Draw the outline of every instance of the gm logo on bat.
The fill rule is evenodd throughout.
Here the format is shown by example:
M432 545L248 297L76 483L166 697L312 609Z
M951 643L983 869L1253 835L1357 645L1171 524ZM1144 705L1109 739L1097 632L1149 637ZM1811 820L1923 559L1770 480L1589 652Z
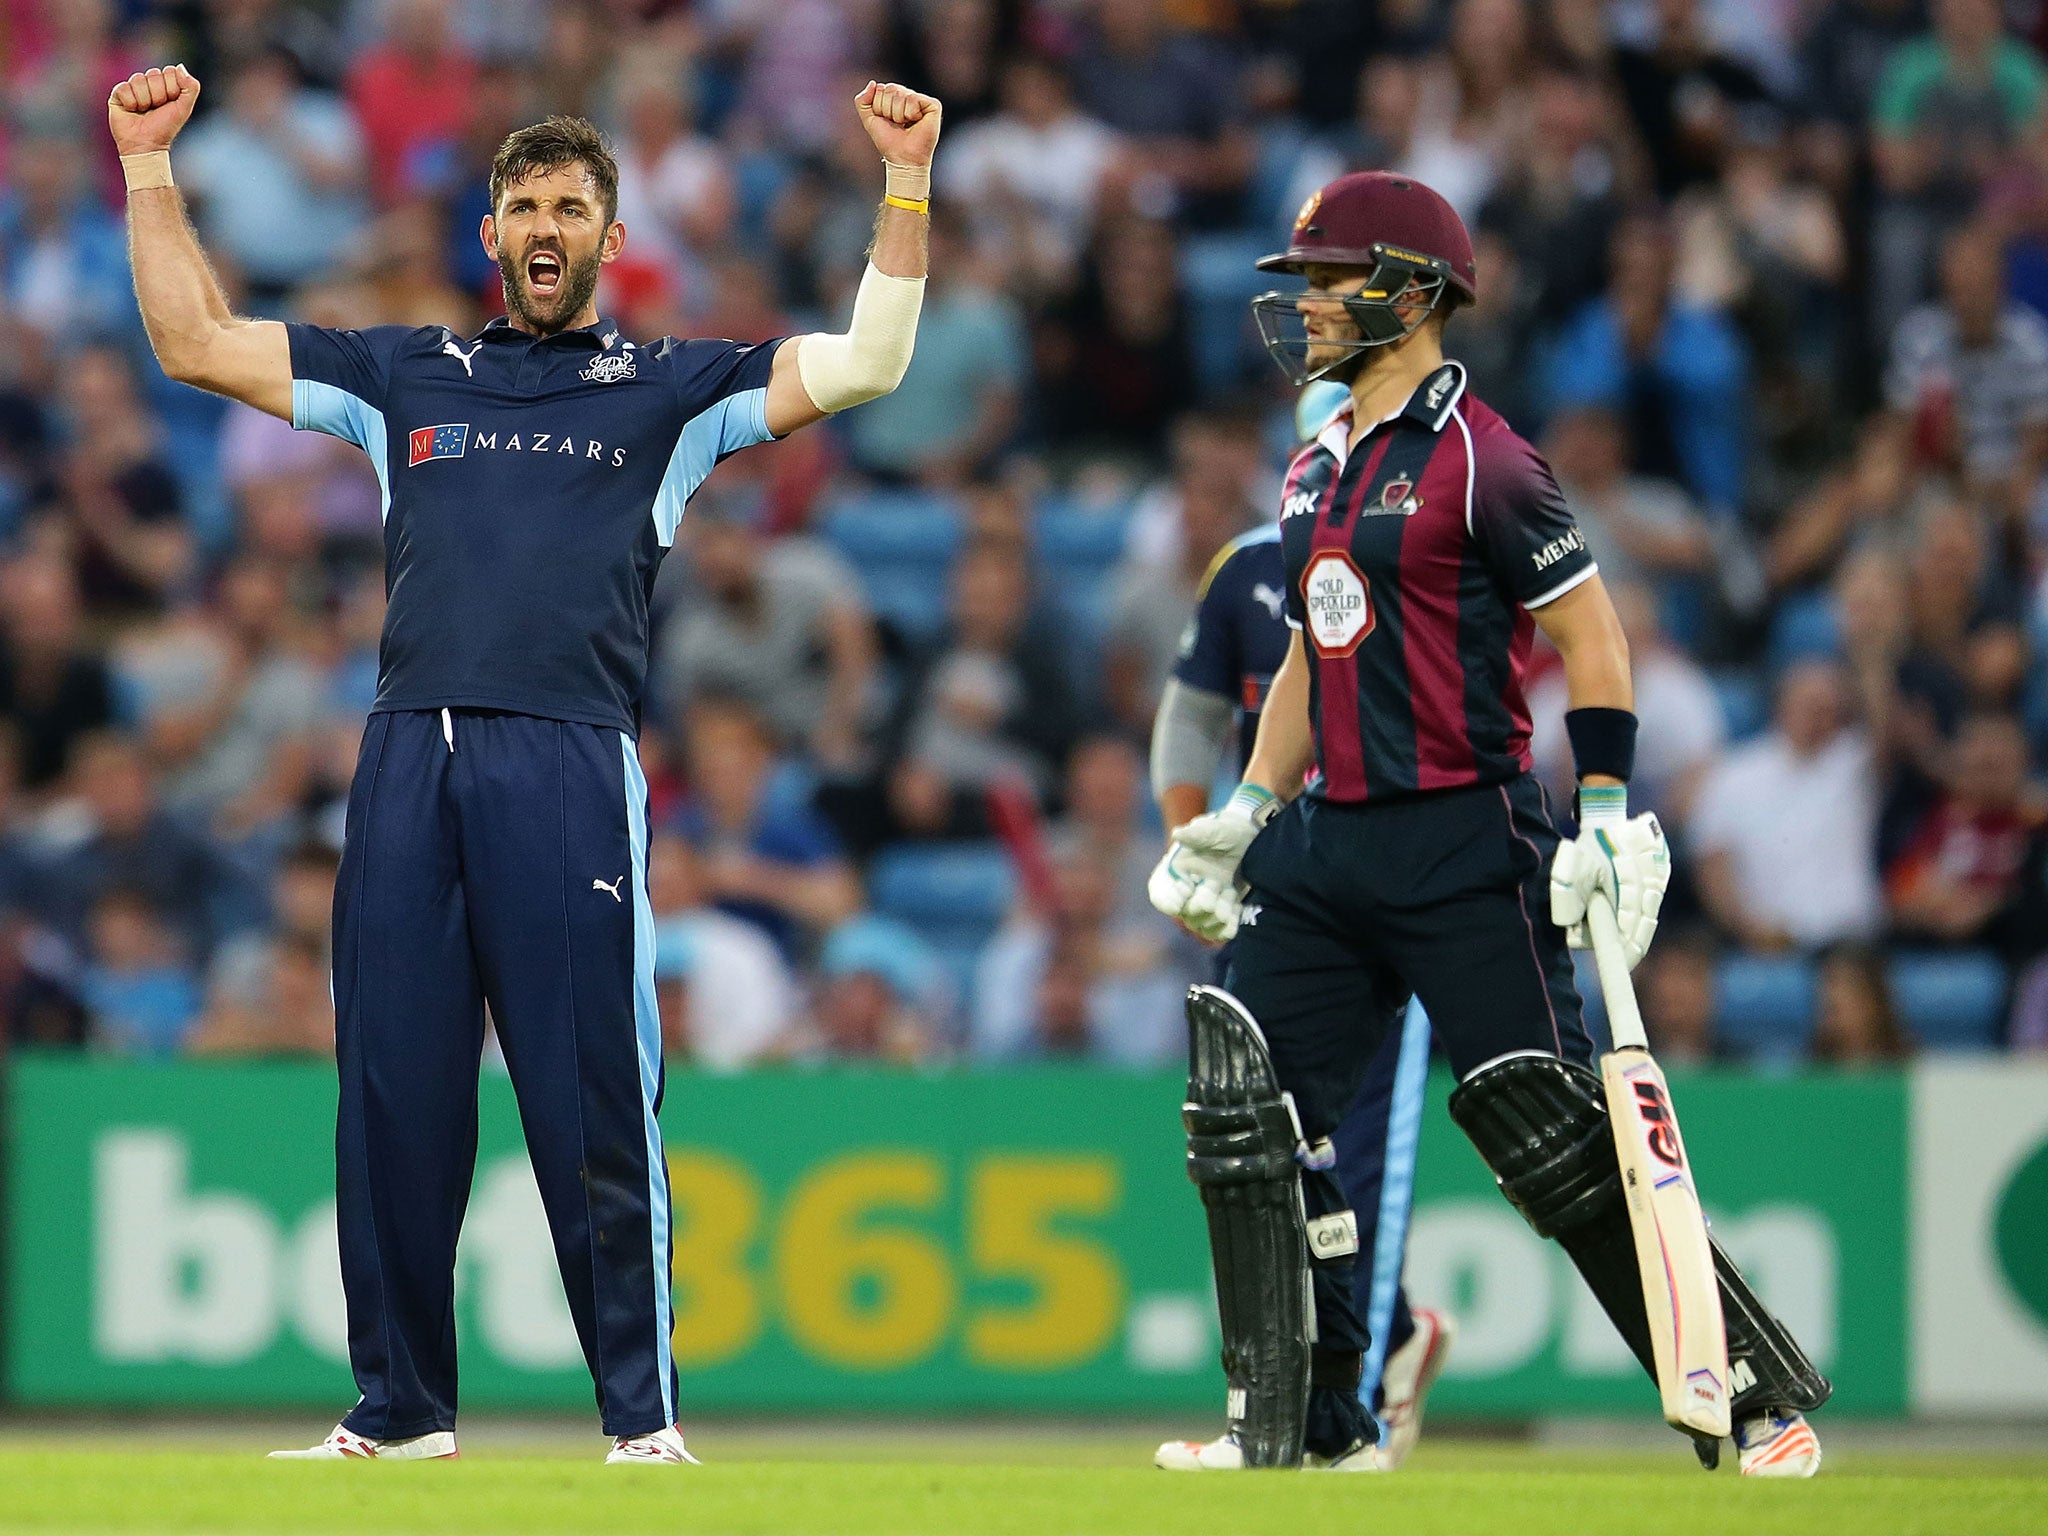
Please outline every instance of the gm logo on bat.
M1678 1170L1683 1166L1675 1127L1667 1099L1659 1085L1652 1082L1637 1081L1631 1084L1637 1100L1637 1110L1646 1128L1646 1142L1653 1154L1670 1167Z

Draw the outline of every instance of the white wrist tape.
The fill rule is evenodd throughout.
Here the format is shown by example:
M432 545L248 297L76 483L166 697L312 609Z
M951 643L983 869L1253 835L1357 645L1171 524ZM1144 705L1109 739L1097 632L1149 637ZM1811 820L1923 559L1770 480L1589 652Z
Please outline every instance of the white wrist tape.
M174 185L168 151L161 150L120 156L126 189L130 192L156 188L167 188Z
M902 165L885 160L885 194L913 201L928 200L931 184L931 169L929 165L917 166Z
M870 262L859 285L849 329L845 334L812 333L799 338L797 360L800 380L814 405L830 414L887 394L899 384L912 358L925 279L895 277L882 273Z

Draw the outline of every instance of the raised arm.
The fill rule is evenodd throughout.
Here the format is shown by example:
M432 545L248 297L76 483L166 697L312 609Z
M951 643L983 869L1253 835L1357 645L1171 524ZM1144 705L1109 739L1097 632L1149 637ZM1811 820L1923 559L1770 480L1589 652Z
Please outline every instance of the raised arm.
M847 333L803 335L777 349L765 403L767 427L776 437L894 390L910 363L926 274L930 168L940 129L940 102L899 85L870 82L855 100L863 124L885 163L885 191L869 263L860 284Z
M203 252L171 176L168 149L191 116L201 85L181 64L134 74L114 88L108 103L108 120L128 185L129 256L140 310L157 359L169 377L246 403L288 421L292 414L292 373L287 332L282 324L234 317Z

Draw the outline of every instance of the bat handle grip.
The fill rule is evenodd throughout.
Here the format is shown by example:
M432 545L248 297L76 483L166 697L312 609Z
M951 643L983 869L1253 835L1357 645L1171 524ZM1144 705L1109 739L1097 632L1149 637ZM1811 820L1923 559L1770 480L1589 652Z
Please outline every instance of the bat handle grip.
M1597 891L1588 902L1586 917L1587 930L1606 1007L1610 1035L1615 1049L1648 1049L1648 1043L1611 897Z

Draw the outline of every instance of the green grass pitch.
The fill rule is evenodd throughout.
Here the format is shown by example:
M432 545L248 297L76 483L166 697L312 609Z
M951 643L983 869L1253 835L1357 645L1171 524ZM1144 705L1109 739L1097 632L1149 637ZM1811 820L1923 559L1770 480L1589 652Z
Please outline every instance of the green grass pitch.
M0 1445L0 1533L254 1532L461 1536L471 1533L599 1533L610 1536L1126 1536L1579 1536L1690 1531L1738 1536L2048 1536L2048 1457L1983 1459L1843 1454L1813 1483L1762 1483L1697 1472L1689 1456L1545 1449L1449 1440L1424 1447L1407 1469L1391 1477L1294 1475L1168 1475L1145 1467L1145 1448L1108 1426L1100 1437L898 1441L883 1449L747 1435L704 1436L704 1468L603 1467L590 1459L600 1449L475 1445L455 1464L280 1464L213 1442L98 1436L68 1444L23 1437Z

